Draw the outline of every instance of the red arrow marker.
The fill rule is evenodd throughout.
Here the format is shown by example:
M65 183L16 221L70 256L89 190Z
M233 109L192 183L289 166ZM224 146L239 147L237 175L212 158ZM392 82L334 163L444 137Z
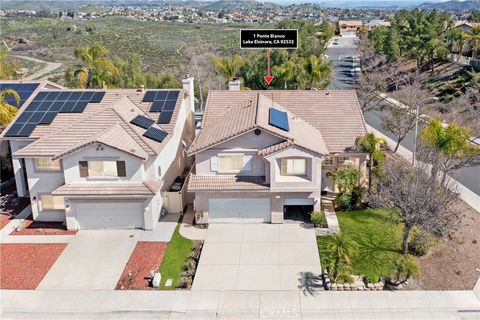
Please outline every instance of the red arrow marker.
M264 79L267 83L267 85L270 85L274 77L270 75L270 48L268 48L267 51L267 62L268 60L267 69L267 74L268 75L264 76Z

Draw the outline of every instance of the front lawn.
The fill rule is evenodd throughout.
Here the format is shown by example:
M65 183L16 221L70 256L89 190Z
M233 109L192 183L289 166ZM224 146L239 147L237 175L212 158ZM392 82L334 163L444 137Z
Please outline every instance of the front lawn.
M159 271L162 277L160 289L167 290L172 290L176 289L179 283L186 261L192 250L194 242L181 236L179 233L180 224L178 224L175 230L171 240L168 245L167 250ZM172 286L168 287L165 287L165 283L169 279L173 280Z
M358 243L359 250L359 254L352 259L352 274L359 275L374 275L383 276L390 275L395 268L394 262L401 257L401 236L403 227L394 214L390 211L382 209L368 209L349 212L340 212L336 214L338 218L342 232ZM319 236L317 240L322 266L324 269L329 263L331 257L327 249L327 244L331 241L331 237Z

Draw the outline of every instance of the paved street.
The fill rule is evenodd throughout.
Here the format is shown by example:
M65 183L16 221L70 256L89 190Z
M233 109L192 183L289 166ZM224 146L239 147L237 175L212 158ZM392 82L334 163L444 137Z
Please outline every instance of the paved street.
M355 89L352 79L353 79L349 74L352 65L344 62L344 57L356 55L355 46L355 38L349 37L338 37L338 45L330 45L326 53L329 59L333 64L333 80L328 89ZM476 194L480 196L480 166L476 166L477 167L464 168L457 170L453 173L453 177L459 182ZM381 125L382 121L382 117L386 116L388 109L384 112L376 110L369 111L364 115L366 123L391 138L393 138L392 134L384 130ZM401 144L403 146L409 150L413 150L414 132L412 130Z
M192 290L314 290L321 287L320 275L321 269L314 228L306 228L298 224L210 224L197 271L195 277Z

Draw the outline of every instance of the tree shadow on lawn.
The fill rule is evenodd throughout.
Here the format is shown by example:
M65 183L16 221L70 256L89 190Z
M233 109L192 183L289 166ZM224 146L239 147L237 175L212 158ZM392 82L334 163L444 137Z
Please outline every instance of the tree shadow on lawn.
M394 266L393 262L402 254L394 230L387 230L391 228L387 228L379 231L377 227L370 226L351 233L351 238L359 244L359 254L353 258L352 265L354 273L367 274L374 274L380 276L386 276L392 273Z

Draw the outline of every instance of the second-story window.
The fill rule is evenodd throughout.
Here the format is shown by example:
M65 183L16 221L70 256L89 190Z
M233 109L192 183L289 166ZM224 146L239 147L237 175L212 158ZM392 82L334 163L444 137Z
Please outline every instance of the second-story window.
M327 157L324 159L324 163L322 163L326 166L330 166L334 165L334 158L332 157Z
M35 161L35 167L37 171L60 171L61 169L60 161L53 161L49 159L51 158L36 158Z
M88 161L88 172L90 177L114 177L118 176L117 171L117 162L115 161Z
M242 170L243 166L243 155L219 155L218 158L218 171L221 172L237 172Z
M281 159L281 175L288 175L305 176L306 174L306 159Z

